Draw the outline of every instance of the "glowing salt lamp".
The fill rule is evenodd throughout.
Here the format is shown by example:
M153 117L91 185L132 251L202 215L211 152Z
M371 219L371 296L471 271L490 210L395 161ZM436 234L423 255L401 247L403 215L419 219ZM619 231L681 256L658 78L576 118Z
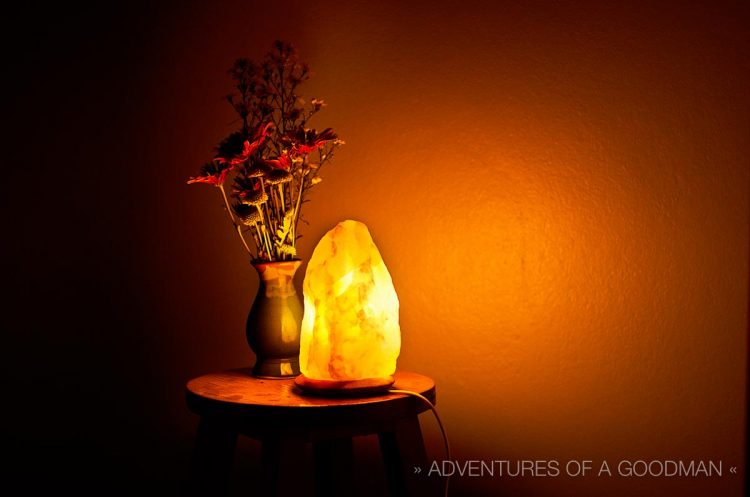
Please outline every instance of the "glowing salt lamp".
M386 390L392 383L400 348L399 303L390 275L365 225L356 221L347 220L338 224L319 241L308 264L303 285L304 301L304 315L301 328L300 367L302 373L294 382L301 388L309 393L347 394Z

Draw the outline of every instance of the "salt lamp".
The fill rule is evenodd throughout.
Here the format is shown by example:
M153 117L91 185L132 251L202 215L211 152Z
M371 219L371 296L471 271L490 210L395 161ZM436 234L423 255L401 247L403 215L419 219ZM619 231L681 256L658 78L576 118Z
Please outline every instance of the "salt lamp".
M400 348L399 303L391 277L367 228L363 223L347 220L340 223L324 235L316 247L308 264L303 285L304 313L301 328L300 369L302 373L295 381L302 390L311 393L344 394L361 393L385 390L392 385Z

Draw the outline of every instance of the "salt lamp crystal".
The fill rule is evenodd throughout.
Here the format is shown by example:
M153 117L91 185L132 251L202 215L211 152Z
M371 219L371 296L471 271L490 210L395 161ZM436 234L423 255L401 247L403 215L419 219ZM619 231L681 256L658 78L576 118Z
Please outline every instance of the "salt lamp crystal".
M303 286L304 300L304 314L301 330L300 368L305 377L322 380L352 380L387 377L395 372L400 348L399 303L390 275L365 225L356 221L347 220L340 223L327 233L318 243L308 264Z

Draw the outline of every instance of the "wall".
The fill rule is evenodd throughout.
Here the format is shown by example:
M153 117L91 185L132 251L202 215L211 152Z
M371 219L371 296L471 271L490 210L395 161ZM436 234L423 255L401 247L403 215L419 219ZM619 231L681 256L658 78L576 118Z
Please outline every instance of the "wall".
M441 410L457 459L594 459L696 459L725 461L723 478L455 478L452 495L584 496L743 495L748 285L748 175L750 108L748 6L735 2L627 2L378 2L286 2L282 5L225 1L83 13L66 21L86 34L55 28L77 42L53 52L55 68L76 77L51 76L69 90L49 128L63 164L52 170L62 181L63 224L37 202L29 207L32 217L49 222L44 236L20 221L14 225L37 249L13 248L30 262L10 281L22 289L17 342L43 366L19 381L33 404L28 388L52 383L52 399L81 401L87 415L61 413L70 434L34 430L33 446L75 446L103 454L97 472L118 474L125 459L132 479L158 479L167 489L179 481L196 421L183 405L182 384L187 378L211 370L251 364L242 326L258 282L224 216L216 190L183 184L231 127L232 113L220 97L229 90L225 70L238 55L261 56L275 37L293 41L316 73L304 92L329 102L316 118L318 127L333 126L346 142L307 206L301 256L310 256L315 241L341 218L367 222L390 270L400 298L403 345L399 366L435 377ZM431 456L442 457L435 423L423 417ZM31 77L20 104L33 104L44 85ZM31 304L55 295L51 317L35 315ZM108 444L101 440L114 418L120 427ZM39 180L22 171L12 178L30 184ZM257 450L247 445L244 455L253 461ZM740 466L740 475L727 475L728 466ZM61 320L65 334L50 331ZM104 19L92 29L86 18Z

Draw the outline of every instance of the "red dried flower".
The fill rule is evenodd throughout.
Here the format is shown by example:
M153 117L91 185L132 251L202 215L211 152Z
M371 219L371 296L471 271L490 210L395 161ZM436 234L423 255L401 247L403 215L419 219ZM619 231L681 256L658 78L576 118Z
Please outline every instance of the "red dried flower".
M199 183L206 183L217 187L221 186L224 182L228 173L232 170L232 166L226 163L222 163L210 162L201 167L198 176L190 178L187 182L188 184Z
M257 150L271 133L274 124L270 122L259 126L254 135L252 142L245 140L243 144L243 149L241 153L230 158L222 157L215 157L213 161L221 164L229 163L230 167L246 162L250 156Z
M286 139L291 145L291 151L293 155L305 155L323 146L328 142L337 139L337 135L332 128L327 128L317 134L315 129L300 128L295 131L287 133Z
M286 171L290 170L292 163L292 158L287 154L271 159L263 159L262 162L265 166L275 169L281 169Z

